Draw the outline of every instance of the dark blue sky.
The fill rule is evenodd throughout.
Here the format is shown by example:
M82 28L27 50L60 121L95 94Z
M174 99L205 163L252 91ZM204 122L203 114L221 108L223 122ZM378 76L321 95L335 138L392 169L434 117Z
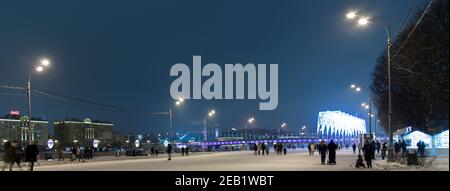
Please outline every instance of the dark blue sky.
M33 75L33 86L38 89L97 102L155 112L166 110L171 102L169 87L173 79L169 75L170 66L180 62L192 65L192 55L202 55L203 64L212 62L222 65L232 63L279 64L279 107L272 111L258 111L258 100L199 101L189 100L181 107L174 110L175 131L196 131L201 127L191 125L188 121L199 120L212 108L217 111L214 121L224 128L241 128L249 115L255 115L257 127L275 129L285 120L293 131L304 125L315 129L317 121L317 113L322 110L340 110L350 113L363 112L360 105L368 94L356 95L347 88L351 82L358 82L366 86L370 84L370 75L377 57L385 48L386 38L383 29L378 26L360 28L345 19L345 11L355 9L386 18L395 34L408 12L413 0L365 0L245 1L236 0L228 1L117 1L1 1L0 6L0 84L9 84L25 86L28 72L41 56L50 57L54 65L44 74ZM106 120L116 122L116 130L137 133L152 131L157 132L169 129L167 117L159 116L147 116L142 114L114 112L34 94L33 101L33 115L53 121L67 117ZM0 114L5 114L12 110L19 110L26 115L26 96L12 96L0 95ZM15 92L0 88L0 93Z

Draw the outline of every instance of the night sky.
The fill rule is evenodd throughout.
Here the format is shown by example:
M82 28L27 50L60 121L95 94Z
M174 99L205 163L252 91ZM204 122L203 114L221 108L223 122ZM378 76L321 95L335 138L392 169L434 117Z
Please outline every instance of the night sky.
M250 114L256 118L254 127L273 129L278 128L283 121L287 122L289 130L297 130L304 125L315 130L318 112L324 110L341 110L352 114L365 112L359 104L367 99L368 90L359 95L352 92L349 86L353 81L368 87L376 59L385 48L386 36L383 29L378 25L362 28L345 19L345 12L353 9L386 18L395 35L408 12L413 0L347 0L263 1L259 0L245 1L238 0L224 1L199 0L193 1L121 1L117 0L99 1L1 1L0 6L0 84L25 86L29 72L42 56L52 60L52 67L43 74L33 74L33 86L37 89L100 103L130 108L150 112L165 112L173 103L169 91L170 84L175 78L169 76L170 66L180 62L192 66L192 55L202 55L202 65L212 62L221 65L238 63L279 64L279 100L277 109L272 111L258 111L259 100L221 100L211 101L188 100L180 107L174 108L174 132L199 132L201 128L192 122L203 119L209 109L216 109L216 115L212 120L223 128L242 128ZM65 118L88 118L115 122L115 131L138 133L168 131L168 116L149 116L139 112L120 112L107 109L49 97L33 93L33 116L40 117L53 121ZM26 115L26 96L14 95L20 91L0 89L0 115L8 114L10 110L19 110Z

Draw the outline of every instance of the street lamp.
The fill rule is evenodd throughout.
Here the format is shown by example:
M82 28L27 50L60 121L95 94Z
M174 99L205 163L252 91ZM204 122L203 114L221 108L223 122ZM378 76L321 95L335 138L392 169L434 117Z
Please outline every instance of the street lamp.
M369 109L369 134L373 133L372 132L372 127L371 129L372 121L372 100L370 95L369 97L368 104L364 103L366 102L361 103L361 106L366 109ZM354 85L356 84L352 84L351 87L353 89L357 92L361 92L362 90L363 89L359 86Z
M353 19L357 17L357 15L356 11L351 11L346 14L347 19Z
M369 18L365 17L363 17L359 19L358 22L359 25L364 26L368 24L369 24Z
M169 137L169 141L172 142L172 138L173 124L173 117L172 108L170 105L168 115L169 115L169 126L170 132ZM179 98L175 103L176 107L177 106L181 105L184 101L184 99L183 98ZM168 114L167 113L164 112L164 114Z
M387 67L388 89L388 124L389 140L388 157L388 161L394 161L393 148L393 133L391 125L392 117L392 109L391 88L391 49L392 45L391 38L391 34L389 25L381 18L378 17L376 18L361 17L358 21L358 24L364 26L368 25L370 23L376 19L376 20L380 22L375 22L381 24L385 30L387 37ZM353 12L349 12L348 14L347 12L347 18L351 19L353 18L349 18L349 15L352 16L354 15L353 19L354 18L358 17L356 12L352 14L351 13Z
M203 119L204 131L204 141L207 141L207 130L206 117L207 119L206 115ZM215 115L215 110L210 110L212 111L208 112L208 117L211 117Z
M280 127L283 128L284 128L288 125L284 122L283 122ZM282 129L278 128L279 136L281 135L281 130Z
M27 84L27 88L28 104L28 119L29 117L28 124L28 128L29 132L27 134L27 138L30 145L32 142L32 132L31 117L32 119L31 110L31 81L32 73L30 70L29 75L29 76ZM38 73L42 73L43 72L45 68L49 67L50 63L50 60L46 58L40 60L39 64L35 66L35 68Z
M247 140L248 138L248 124L252 124L254 122L255 118L254 117L250 117L252 118L249 118L245 124L246 136L245 134L246 138Z

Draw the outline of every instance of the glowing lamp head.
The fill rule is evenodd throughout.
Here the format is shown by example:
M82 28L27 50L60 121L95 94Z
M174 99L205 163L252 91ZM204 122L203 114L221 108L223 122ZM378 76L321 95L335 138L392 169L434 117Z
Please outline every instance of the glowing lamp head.
M347 19L355 19L357 17L357 13L355 11L351 11L347 13L346 16Z
M42 72L44 70L43 66L37 66L36 69L37 72Z
M50 65L50 61L47 59L42 59L40 62L42 66L49 66Z
M176 105L180 105L180 103L182 102L178 101L177 100Z
M215 114L215 110L212 110L211 113L214 114Z
M365 109L369 109L370 108L369 105L365 105Z
M351 84L350 86L352 89L356 88L356 85L355 84Z
M366 17L362 17L364 18L360 18L358 21L358 24L362 26L364 26L368 24L369 24L369 18Z
M366 106L366 103L362 103L361 106L364 107Z
M185 100L183 98L179 98L178 102L179 101L181 103Z
M358 93L359 91L360 93L361 89L360 87L356 87L355 89Z

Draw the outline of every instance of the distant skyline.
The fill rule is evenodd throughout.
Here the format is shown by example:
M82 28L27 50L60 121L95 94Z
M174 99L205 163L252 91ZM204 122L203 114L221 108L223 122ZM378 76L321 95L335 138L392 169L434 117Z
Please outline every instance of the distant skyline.
M32 116L54 121L66 118L90 118L94 120L110 121L115 124L114 131L139 133L168 131L168 117L163 115L148 115L144 112L167 112L172 105L174 116L174 132L200 132L202 127L198 123L212 108L218 113L208 121L224 128L242 128L250 116L255 117L255 123L249 126L274 130L286 121L289 130L299 130L303 125L316 129L318 111L339 110L351 114L363 115L367 112L359 105L367 100L369 90L365 89L358 95L350 90L349 85L354 82L369 88L372 73L377 57L385 50L386 38L383 29L375 25L362 28L345 19L346 11L357 10L386 18L395 35L414 1L408 0L391 1L387 0L292 1L237 1L215 2L203 0L197 1L144 1L122 2L117 0L109 1L86 1L66 2L45 0L22 2L13 1L0 3L0 85L9 85L25 87L29 72L41 57L48 57L52 62L51 68L42 74L33 74L32 82L34 88L52 93L115 106L135 109L135 112L119 111L55 98L33 93ZM175 78L169 76L170 67L179 62L191 65L193 55L201 55L203 64L213 62L220 65L238 63L279 64L279 97L277 109L270 111L258 111L258 100L187 100L177 108L170 96L170 84ZM16 95L19 91L0 88L0 116L7 114L13 109L27 115L26 95Z

